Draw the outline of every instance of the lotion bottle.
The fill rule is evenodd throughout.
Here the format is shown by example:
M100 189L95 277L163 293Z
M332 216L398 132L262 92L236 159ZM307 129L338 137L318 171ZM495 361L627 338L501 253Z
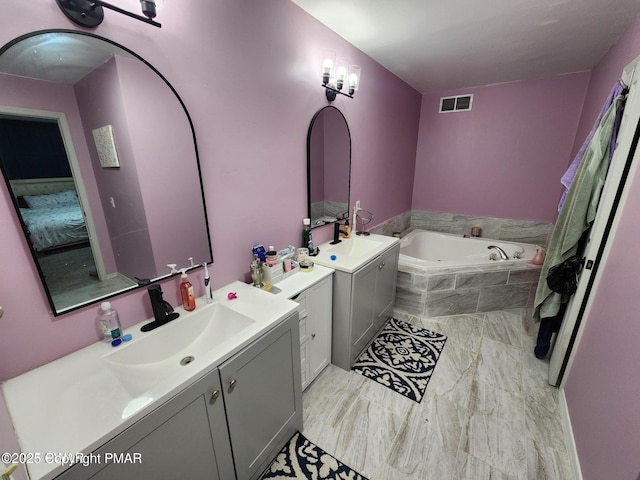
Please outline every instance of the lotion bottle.
M342 238L347 239L351 237L351 228L348 217L347 219L346 217L345 223L342 229L343 233L339 234Z
M186 268L181 269L182 275L181 274L180 292L183 304L183 308L188 311L192 311L196 308L194 291L193 286L189 280L186 272Z
M532 264L537 265L543 265L544 263L544 254L541 248L538 247L536 250L537 250L536 254L533 258L532 260Z

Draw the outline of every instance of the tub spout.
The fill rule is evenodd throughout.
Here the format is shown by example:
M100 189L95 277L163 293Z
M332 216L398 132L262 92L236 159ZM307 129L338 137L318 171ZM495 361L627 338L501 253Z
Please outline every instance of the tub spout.
M490 249L494 249L498 251L501 260L508 260L509 258L505 251L500 247L495 245L490 245L486 248Z

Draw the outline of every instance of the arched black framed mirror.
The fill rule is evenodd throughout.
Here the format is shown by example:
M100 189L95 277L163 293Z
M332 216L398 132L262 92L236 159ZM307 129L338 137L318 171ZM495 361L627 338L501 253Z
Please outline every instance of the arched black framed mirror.
M30 33L14 40L0 49L0 167L55 316L139 287L170 274L167 263L185 267L213 261L194 129L186 107L173 87L153 66L132 51L105 38L79 31L51 30Z
M351 157L351 139L348 124L342 112L333 106L327 106L318 111L314 116L309 127L307 142L307 148L308 214L313 228L345 218L349 218Z

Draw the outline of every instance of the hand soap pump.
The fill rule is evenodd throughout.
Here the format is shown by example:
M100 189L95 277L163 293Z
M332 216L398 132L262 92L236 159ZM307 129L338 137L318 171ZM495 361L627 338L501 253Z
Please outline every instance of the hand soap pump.
M347 239L351 237L351 228L348 216L345 220L345 221L344 225L342 229L343 233L341 233L341 237L345 239Z
M186 267L181 269L182 274L181 275L180 292L184 309L188 311L192 311L196 308L194 291L193 286L189 280L186 271Z

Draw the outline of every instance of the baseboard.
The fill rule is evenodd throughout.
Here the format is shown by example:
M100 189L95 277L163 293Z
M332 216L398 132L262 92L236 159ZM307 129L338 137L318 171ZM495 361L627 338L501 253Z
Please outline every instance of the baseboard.
M565 436L565 445L566 445L571 467L573 472L573 478L576 480L583 480L578 454L573 433L572 426L564 389L560 387L559 392L559 405L562 425Z

